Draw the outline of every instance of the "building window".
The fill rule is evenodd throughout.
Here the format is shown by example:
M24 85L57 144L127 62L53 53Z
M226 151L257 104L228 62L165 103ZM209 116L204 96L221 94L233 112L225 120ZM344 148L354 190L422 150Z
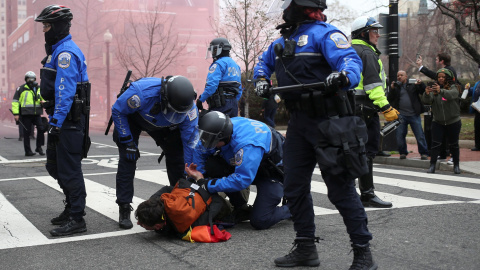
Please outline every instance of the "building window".
M21 37L17 40L18 44L18 48L20 48L23 44L23 37Z
M29 31L25 32L23 36L24 42L24 43L28 42L29 38Z
M188 68L187 66L187 74L188 78L192 79L196 79L197 77L197 67L193 66L189 66Z
M16 51L17 47L17 43L16 40L13 44L13 51Z

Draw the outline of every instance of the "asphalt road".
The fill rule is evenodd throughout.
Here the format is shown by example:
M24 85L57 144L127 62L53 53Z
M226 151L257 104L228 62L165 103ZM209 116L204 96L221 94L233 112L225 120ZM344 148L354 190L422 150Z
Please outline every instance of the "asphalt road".
M23 144L17 140L18 132L15 126L9 123L0 123L0 260L2 269L237 269L274 269L273 258L285 255L290 249L295 236L292 221L284 221L265 231L256 231L246 222L227 230L233 235L227 242L206 244L185 242L181 240L164 238L135 225L132 230L123 230L118 227L118 208L115 202L115 181L117 150L110 136L92 135L92 146L88 158L82 162L87 188L87 232L69 237L54 238L47 232L55 227L48 221L61 212L63 195L55 181L44 170L45 156L24 157ZM429 176L424 170L381 165L375 165L374 172L377 194L384 199L394 203L393 209L368 209L369 227L375 238L371 243L374 257L381 269L436 269L480 269L480 180L477 176L465 173L458 176L444 172ZM318 169L313 176L312 188L316 215L317 235L324 239L317 245L321 262L319 269L348 269L353 257L343 221L326 196L326 189ZM149 137L142 137L140 141L141 158L138 163L135 184L134 208L168 182L164 162L158 166L157 159L161 151ZM252 187L252 198L256 195Z

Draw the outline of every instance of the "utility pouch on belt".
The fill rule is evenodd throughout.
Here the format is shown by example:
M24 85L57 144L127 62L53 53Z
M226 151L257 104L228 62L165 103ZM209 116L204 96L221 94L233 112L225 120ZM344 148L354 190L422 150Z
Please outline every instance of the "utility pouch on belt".
M368 138L366 124L362 119L356 116L348 116L339 118L326 120L318 124L319 135L316 147L315 146L317 161L321 170L327 170L334 175L346 174L349 178L353 179L368 173L368 168L366 156L365 144Z
M78 97L77 93L74 97L74 99L70 110L68 114L67 115L67 119L71 121L76 122L80 120L81 116L83 113L84 101Z
M206 100L208 105L209 105L209 108L213 108L220 107L225 105L225 98L223 88L218 88L217 91Z

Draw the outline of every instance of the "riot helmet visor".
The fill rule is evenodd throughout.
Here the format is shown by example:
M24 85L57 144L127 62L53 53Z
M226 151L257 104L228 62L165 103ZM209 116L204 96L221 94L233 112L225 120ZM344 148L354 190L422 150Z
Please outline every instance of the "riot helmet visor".
M170 103L167 103L167 104L163 110L163 112L165 119L169 122L173 124L178 124L184 121L187 115L187 112L183 111L179 111L172 107Z

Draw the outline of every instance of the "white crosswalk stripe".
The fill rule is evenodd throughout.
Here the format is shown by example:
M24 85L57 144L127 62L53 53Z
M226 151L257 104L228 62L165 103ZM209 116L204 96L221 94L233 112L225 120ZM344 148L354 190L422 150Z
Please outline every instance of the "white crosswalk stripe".
M455 184L480 184L480 179L464 177L454 177L439 174L435 175L423 173L381 168L374 167L374 172L390 175L388 176L374 176L375 183L389 187L441 195L442 199L451 195L453 200L432 200L395 194L383 191L375 191L378 196L393 203L394 207L389 209L371 208L365 209L369 211L391 210L396 208L417 207L431 205L461 203L471 203L480 204L480 188L470 188L455 186ZM60 238L51 238L40 231L0 192L0 207L2 214L0 221L0 250L12 248L52 244L118 236L146 232L143 228L136 226L129 230L120 230L101 233L97 233ZM99 173L85 174L85 184L87 192L87 207L117 222L118 218L118 207L115 203L116 195L115 189L91 180L94 177L110 177L115 172ZM138 170L135 175L136 181L140 180L157 184L158 188L169 184L167 173L163 170ZM0 183L11 181L37 181L53 189L62 192L56 180L47 175L40 177L33 177L0 179ZM324 182L314 180L311 185L312 197L324 196L328 193ZM338 213L331 204L326 207L314 206L315 215L325 215ZM135 209L145 198L134 197L132 205ZM400 175L412 177L420 177L419 181L399 179ZM257 193L251 191L249 203L253 204ZM321 175L320 171L316 168L314 175ZM156 190L148 190L152 195ZM132 221L134 220L132 211ZM465 200L458 199L465 198Z

